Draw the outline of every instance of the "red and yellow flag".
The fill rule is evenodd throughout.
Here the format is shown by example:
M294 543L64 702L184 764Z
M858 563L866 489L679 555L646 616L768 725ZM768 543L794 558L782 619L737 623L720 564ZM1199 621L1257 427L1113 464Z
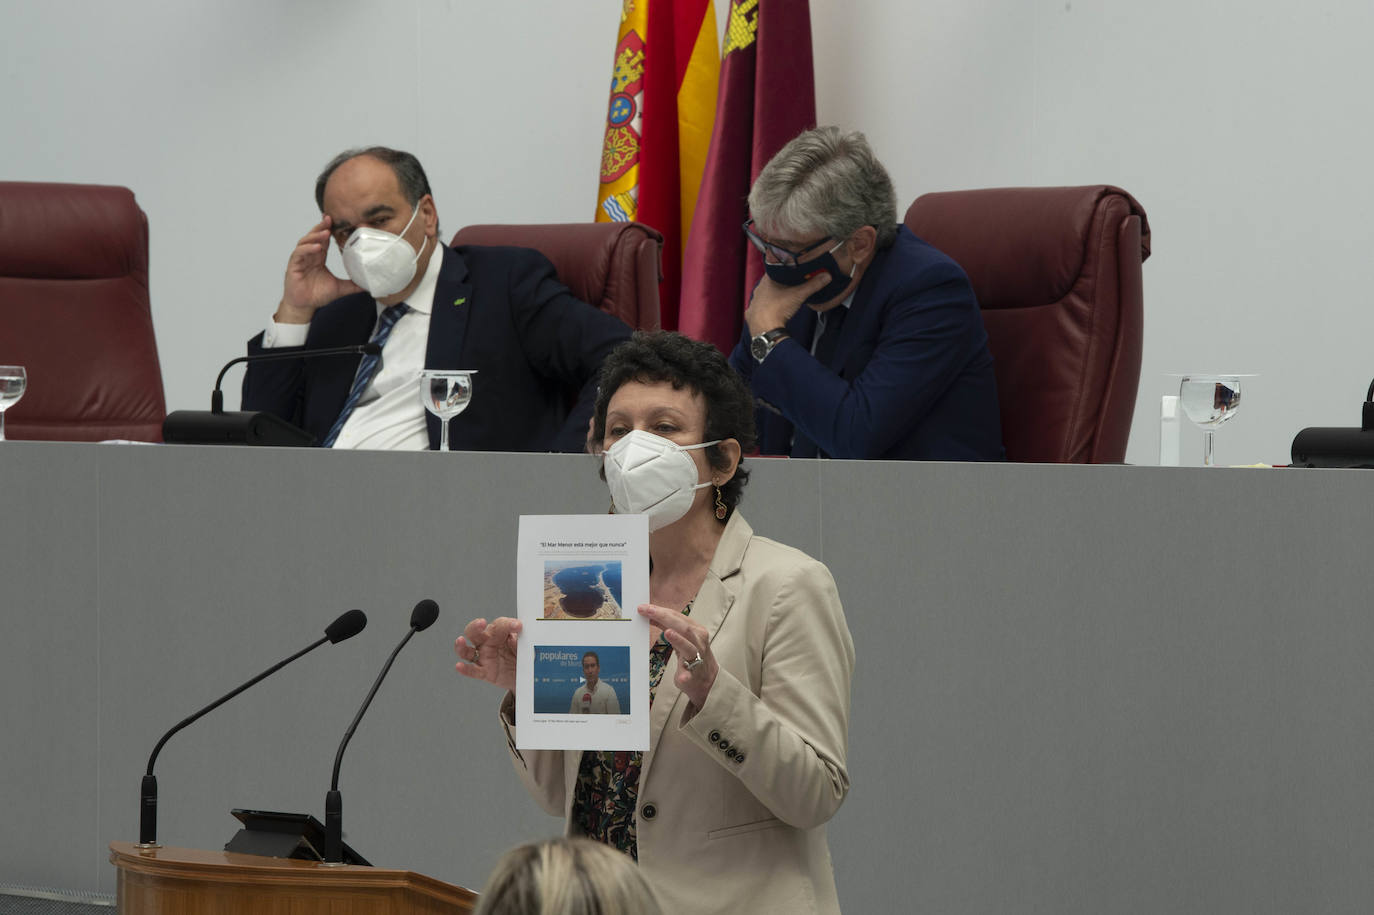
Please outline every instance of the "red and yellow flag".
M600 173L596 221L641 221L662 233L665 240L660 301L661 325L668 330L677 328L683 241L690 227L714 125L719 64L716 43L716 18L712 0L624 0L613 68Z
M721 59L719 100L706 168L685 250L678 330L697 339L712 342L728 354L740 337L747 298L762 275L762 261L752 251L740 227L749 218L746 200L751 184L762 168L792 137L815 126L814 77L808 0L731 0Z

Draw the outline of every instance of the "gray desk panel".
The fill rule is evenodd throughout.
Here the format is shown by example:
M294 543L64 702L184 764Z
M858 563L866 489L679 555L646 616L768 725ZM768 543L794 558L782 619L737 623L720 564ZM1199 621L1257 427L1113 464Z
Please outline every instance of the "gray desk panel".
M93 887L106 870L88 855L79 857L76 869L63 850L91 848L100 837L92 812L97 805L99 746L97 736L99 693L96 672L101 643L98 610L98 545L96 515L99 465L94 449L59 449L9 442L0 444L0 616L5 630L0 643L0 788L5 826L0 829L0 882Z
M1374 672L1365 552L1374 476L1363 473L757 461L743 508L757 530L823 558L839 582L858 650L850 756L853 791L829 832L846 911L1030 912L1367 912L1374 897ZM320 812L338 739L419 598L432 595L444 609L438 624L409 645L351 744L341 776L349 841L372 858L478 888L505 847L562 828L525 797L508 767L495 719L496 694L453 673L451 641L469 617L511 612L516 518L522 513L604 511L608 499L589 457L326 453L311 451L19 444L0 446L0 583L11 635L0 649L7 727L0 768L10 815L0 833L0 880L110 890L104 843L136 834L138 781L153 741L178 718L311 640L337 612L359 605L372 622L358 639L321 649L173 739L158 761L163 842L215 848L234 832L231 805Z
M863 466L836 462L823 472L826 559L841 586L859 652L851 749L852 792L831 840L843 899L857 911L879 911L900 860L912 862L906 897L919 912L1361 912L1374 903L1374 797L1366 777L1374 757L1374 620L1366 594L1374 476L1357 473L1255 472L1106 467ZM880 823L899 851L839 839L860 823ZM839 551L837 543L870 544L865 551Z

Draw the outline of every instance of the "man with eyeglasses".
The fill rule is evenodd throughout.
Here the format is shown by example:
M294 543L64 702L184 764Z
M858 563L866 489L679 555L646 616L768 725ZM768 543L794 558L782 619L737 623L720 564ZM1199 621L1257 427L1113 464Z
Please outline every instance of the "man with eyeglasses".
M1003 452L993 364L975 296L966 275L955 262L898 224L892 181L862 135L825 127L805 132L787 144L762 170L751 189L745 234L763 256L765 272L745 313L746 331L729 360L750 385L760 405L758 428L761 453L809 457L918 460L1002 460Z

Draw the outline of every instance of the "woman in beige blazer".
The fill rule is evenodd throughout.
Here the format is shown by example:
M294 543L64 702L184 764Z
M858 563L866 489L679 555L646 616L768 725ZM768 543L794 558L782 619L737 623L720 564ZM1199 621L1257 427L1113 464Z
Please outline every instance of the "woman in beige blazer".
M673 333L640 334L614 351L603 367L592 436L604 450L603 470L617 511L644 511L650 519L651 602L638 610L652 622L650 745L646 753L519 751L515 746L514 701L517 619L473 620L456 643L460 673L507 688L500 714L514 765L526 787L548 812L566 818L568 835L589 835L635 856L667 912L839 912L825 829L847 794L846 752L854 649L833 580L824 565L796 550L756 535L735 509L748 474L739 460L754 445L753 399L717 349Z

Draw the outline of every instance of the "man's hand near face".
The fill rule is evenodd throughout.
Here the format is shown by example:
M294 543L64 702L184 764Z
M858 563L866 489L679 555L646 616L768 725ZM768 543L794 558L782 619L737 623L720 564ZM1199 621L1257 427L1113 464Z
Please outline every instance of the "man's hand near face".
M799 286L783 286L765 275L755 288L744 316L752 337L785 325L796 313L807 299L828 284L831 278L829 272L823 272Z
M289 259L285 274L283 298L273 319L279 324L308 324L317 309L342 296L362 291L360 287L348 279L339 279L328 270L326 260L332 225L331 217L326 215L299 240Z

